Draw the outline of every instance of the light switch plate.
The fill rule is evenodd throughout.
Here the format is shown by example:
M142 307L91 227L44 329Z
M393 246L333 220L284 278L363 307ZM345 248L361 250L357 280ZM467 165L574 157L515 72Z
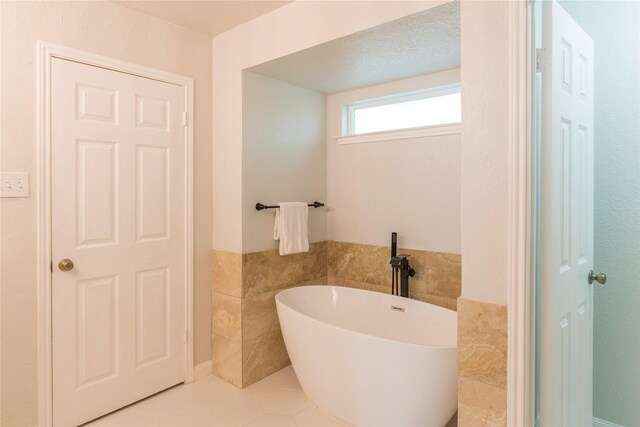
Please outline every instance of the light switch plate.
M9 172L0 172L0 197L4 198L19 197L29 197L29 173Z

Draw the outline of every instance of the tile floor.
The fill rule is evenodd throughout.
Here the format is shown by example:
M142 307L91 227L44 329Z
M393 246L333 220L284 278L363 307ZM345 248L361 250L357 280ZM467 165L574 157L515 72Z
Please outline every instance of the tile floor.
M159 426L223 426L227 427L244 426L284 426L325 427L344 426L310 401L303 392L291 366L290 366L243 390L235 387L214 376L210 376L193 383L180 385L117 411L85 425L84 427L98 427L107 426L116 427Z

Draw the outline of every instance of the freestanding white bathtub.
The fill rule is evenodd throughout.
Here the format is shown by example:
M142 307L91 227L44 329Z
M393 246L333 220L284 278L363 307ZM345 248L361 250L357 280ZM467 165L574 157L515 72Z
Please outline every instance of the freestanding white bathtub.
M304 286L284 290L276 295L276 304L285 344L295 372L308 397L337 417L356 426L444 426L457 411L457 319L455 311L410 299L369 291L333 286Z

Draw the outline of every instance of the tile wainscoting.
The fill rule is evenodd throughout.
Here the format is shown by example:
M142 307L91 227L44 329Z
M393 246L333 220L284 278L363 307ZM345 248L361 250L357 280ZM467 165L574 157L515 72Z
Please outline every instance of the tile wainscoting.
M212 353L213 373L239 387L246 387L287 366L289 361L281 333L274 299L277 292L290 287L313 284L332 284L389 293L391 289L390 251L388 247L331 241L311 243L309 253L284 256L280 256L276 250L242 254L213 250L212 336ZM461 255L404 249L399 249L399 253L411 254L411 264L417 271L410 284L412 298L454 309L461 290Z
M289 361L281 333L275 305L275 293L290 287L311 284L326 284L327 242L311 243L309 253L281 257L277 250L242 254L213 250L212 335L212 357L213 373L238 387L246 387L287 366Z
M280 291L290 287L313 284L326 284L327 242L311 243L309 253L280 256L278 250L273 250L244 254L242 273L243 278L242 319L243 344L242 349L243 387L251 385L290 364L281 332L275 304L275 295Z
M327 274L329 283L342 286L354 287L387 293L391 292L390 248L386 247L344 242L328 241L328 265ZM419 300L455 310L457 299L461 293L461 255L457 254L435 252L398 248L398 254L408 254L411 266L416 270L416 276L410 279L410 297Z
M242 254L214 250L212 264L213 272L212 295L212 370L215 375L236 386L242 387L242 315L241 310L242 288Z
M458 303L458 426L506 426L507 392L507 306L459 298Z

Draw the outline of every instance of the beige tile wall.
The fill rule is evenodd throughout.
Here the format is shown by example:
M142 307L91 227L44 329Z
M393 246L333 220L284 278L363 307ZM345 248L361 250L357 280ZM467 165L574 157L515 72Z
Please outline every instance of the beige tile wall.
M390 248L386 247L334 241L328 241L328 267L327 271L329 283L339 285L390 293L391 289ZM416 271L416 276L410 279L410 297L419 300L449 308L456 309L456 302L461 293L461 256L457 254L442 253L407 249L398 249L398 253L411 255L410 264Z
M213 373L239 387L246 387L275 372L288 365L289 361L281 333L275 305L275 294L281 290L294 286L313 284L326 284L327 242L311 243L309 253L284 256L280 256L276 250L242 254L213 250L212 334L212 353Z
M243 287L242 310L242 379L242 386L246 387L287 366L289 361L281 332L276 310L275 295L280 291L290 287L309 284L326 284L327 242L311 243L309 253L280 256L277 250L266 251L244 254L242 264L242 283Z
M243 254L213 250L212 337L212 357L214 373L238 387L246 387L288 365L289 361L281 333L275 305L275 295L281 290L294 286L313 284L331 284L391 293L391 271L389 266L390 250L386 247L330 241L311 244L309 253L284 256L280 256L277 250L273 250ZM416 269L416 275L410 282L410 297L454 309L461 289L460 272L461 268L460 255L402 249L398 252L411 254L411 265Z
M212 316L212 367L214 374L239 387L242 387L242 314L241 310L242 302L242 254L219 251L213 250Z
M507 310L506 306L458 298L458 389L459 395L458 426L506 426L507 376Z

